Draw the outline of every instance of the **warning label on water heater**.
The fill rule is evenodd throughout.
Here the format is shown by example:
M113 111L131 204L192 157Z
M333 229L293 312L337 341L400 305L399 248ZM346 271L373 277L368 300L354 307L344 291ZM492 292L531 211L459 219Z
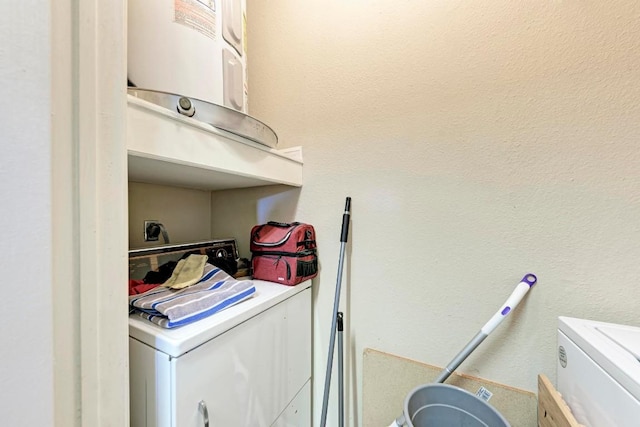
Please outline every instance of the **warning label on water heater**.
M215 4L213 0L174 0L175 22L187 26L204 35L216 41L216 17Z

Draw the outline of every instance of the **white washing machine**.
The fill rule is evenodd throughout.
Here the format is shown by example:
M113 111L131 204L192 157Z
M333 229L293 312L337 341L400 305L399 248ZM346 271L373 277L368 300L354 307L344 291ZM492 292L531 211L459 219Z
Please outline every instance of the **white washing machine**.
M559 317L558 334L557 389L571 409L577 421L588 427L640 427L640 327L629 326L567 317Z

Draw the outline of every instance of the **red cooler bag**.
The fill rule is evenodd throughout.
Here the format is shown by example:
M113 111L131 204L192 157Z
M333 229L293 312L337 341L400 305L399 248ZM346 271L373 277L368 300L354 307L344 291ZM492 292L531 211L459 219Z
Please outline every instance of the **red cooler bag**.
M315 231L312 225L297 222L291 223L268 222L268 223L254 226L251 231L250 249L252 254L252 260L253 278L293 286L316 276L318 272L318 263Z

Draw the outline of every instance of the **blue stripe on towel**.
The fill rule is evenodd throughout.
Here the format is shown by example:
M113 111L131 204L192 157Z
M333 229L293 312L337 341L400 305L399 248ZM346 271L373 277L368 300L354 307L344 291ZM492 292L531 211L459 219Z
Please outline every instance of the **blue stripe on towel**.
M205 311L193 316L184 318L176 322L168 321L167 326L169 328L180 326L205 318L232 305L236 304L249 297L255 292L255 287L252 287L232 297L225 300Z
M200 283L205 281L209 279L215 274L220 271L222 271L218 268L214 268L203 276L197 283Z
M209 289L211 290L217 289L221 286L227 281L224 280L222 281L217 282L214 286Z
M152 304L150 308L155 309L159 305L191 295L194 295L203 292L212 291L217 289L230 280L222 280L213 284L213 286L205 287L195 288L196 285L178 290L169 290L166 288L164 290L171 294L166 297ZM199 282L201 285L207 282Z

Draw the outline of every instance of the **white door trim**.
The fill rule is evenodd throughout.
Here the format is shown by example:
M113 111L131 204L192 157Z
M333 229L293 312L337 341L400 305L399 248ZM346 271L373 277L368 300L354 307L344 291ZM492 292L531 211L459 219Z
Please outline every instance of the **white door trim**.
M129 422L128 373L127 271L126 262L128 244L126 132L126 0L56 0L52 8L52 140L53 273L55 426L127 426Z

